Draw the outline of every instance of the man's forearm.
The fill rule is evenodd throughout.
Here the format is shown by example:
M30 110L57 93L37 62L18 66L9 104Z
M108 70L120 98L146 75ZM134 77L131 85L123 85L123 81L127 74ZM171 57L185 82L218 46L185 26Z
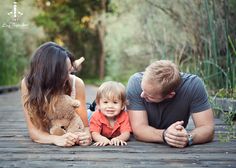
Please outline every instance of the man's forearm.
M141 141L148 142L163 142L162 134L164 130L160 129L157 129L150 126L144 126L134 129L133 130L134 135L136 139Z
M190 132L192 134L193 138L193 144L197 144L209 142L213 140L214 136L214 126L204 126L196 128Z

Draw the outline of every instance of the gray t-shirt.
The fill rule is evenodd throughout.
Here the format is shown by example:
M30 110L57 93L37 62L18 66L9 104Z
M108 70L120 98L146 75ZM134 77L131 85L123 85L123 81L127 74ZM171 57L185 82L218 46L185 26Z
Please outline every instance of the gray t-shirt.
M148 121L150 126L160 129L166 129L172 124L177 121L183 120L184 122L183 126L186 127L191 113L200 112L211 108L209 103L207 94L206 90L202 81L198 76L190 74L185 73L181 73L181 78L182 80L180 86L175 90L176 94L173 98L167 99L163 101L158 103L154 103L148 102L143 98L140 97L142 91L141 86L141 82L143 75L142 71L141 73L136 73L130 77L126 90L127 94L127 97L129 104L127 107L128 110L147 111Z

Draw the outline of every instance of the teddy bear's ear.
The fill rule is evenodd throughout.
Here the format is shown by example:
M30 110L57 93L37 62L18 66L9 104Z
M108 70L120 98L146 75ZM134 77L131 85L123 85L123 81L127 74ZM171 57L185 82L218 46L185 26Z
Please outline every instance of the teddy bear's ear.
M83 57L80 58L74 61L73 66L74 67L76 71L80 71L81 70L81 66L82 62L86 59Z
M74 108L78 108L80 105L80 101L78 100L73 100L72 105Z

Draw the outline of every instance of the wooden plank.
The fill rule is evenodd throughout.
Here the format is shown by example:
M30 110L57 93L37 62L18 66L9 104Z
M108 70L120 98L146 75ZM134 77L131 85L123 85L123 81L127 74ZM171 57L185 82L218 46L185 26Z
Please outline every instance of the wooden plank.
M50 155L41 153L37 154L23 154L19 155L15 154L8 154L0 155L3 158L10 158L6 160L5 159L1 159L1 163L4 164L14 163L16 161L24 161L27 163L33 163L37 162L46 163L44 162L50 163L55 165L53 166L60 166L64 162L68 162L76 166L81 166L81 161L88 164L92 165L96 164L97 166L116 167L127 165L134 167L144 167L163 166L172 167L170 166L179 167L188 167L191 165L196 165L196 167L225 167L234 166L235 162L235 155L222 155L222 157L218 157L217 154L203 154L199 153L198 155L164 154L154 155L151 153L142 153L140 158L140 154L132 153L119 153L117 154L109 152L103 152L99 154L92 152L82 152L78 151L77 153L65 154L66 153L60 154L54 154L56 153ZM42 164L42 167L49 165Z
M13 85L15 86L0 86L0 93L6 93L14 91L16 91L20 88L19 87L18 85Z
M29 138L20 100L20 95L19 91L0 95L0 167L120 167L132 167L136 168L141 167L182 167L186 168L193 167L236 167L236 138L226 143L221 143L220 140L219 135L227 135L227 131L226 127L222 121L215 118L216 132L214 141L210 143L199 145L194 145L190 147L182 149L172 148L163 144L151 143L145 143L137 141L132 137L127 146L119 147L112 146L100 147L91 146L85 147L76 146L68 148L59 147L52 145L44 145L35 143ZM190 119L188 129L193 129L193 124ZM95 94L95 88L90 89L88 92ZM94 99L93 95L88 99L92 100Z

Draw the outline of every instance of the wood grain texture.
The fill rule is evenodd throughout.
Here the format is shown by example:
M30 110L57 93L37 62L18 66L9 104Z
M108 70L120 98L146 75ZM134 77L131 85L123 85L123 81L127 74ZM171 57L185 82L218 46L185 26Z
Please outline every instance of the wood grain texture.
M132 137L127 146L117 147L114 146L98 147L93 146L85 147L76 146L68 148L64 148L51 145L43 145L32 142L28 135L26 124L24 119L22 107L20 99L20 91L0 95L0 167L72 167L119 167L136 168L143 167L147 168L152 167L184 167L188 168L197 167L236 167L236 141L234 138L232 141L225 143L220 142L219 133L227 134L225 126L221 120L215 118L216 128L216 132L214 141L210 143L199 145L195 145L182 149L172 148L163 144L149 143L145 143L137 141ZM92 89L87 92L90 98L90 102L94 99L95 89ZM191 119L188 128L190 130L193 126Z

